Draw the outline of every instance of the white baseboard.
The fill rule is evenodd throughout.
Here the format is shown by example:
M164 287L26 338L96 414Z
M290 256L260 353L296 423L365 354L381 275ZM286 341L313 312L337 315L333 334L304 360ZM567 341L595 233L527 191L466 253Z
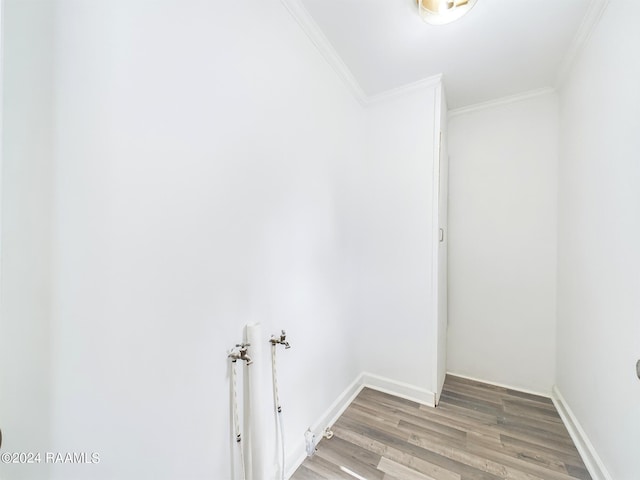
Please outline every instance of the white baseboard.
M362 386L370 388L399 397L418 403L427 405L433 407L435 406L435 393L404 382L400 382L370 373L365 372L361 374Z
M413 385L397 381L369 373L363 372L344 390L332 404L310 428L316 438L316 443L320 440L325 429L333 425L361 391L365 387L370 388L402 398L433 407L435 403L435 394L425 389L420 388ZM300 440L287 459L286 478L290 478L306 457L306 451L304 440Z
M323 431L337 420L360 392L363 387L361 374L343 391L333 403L310 428L316 438L317 443L322 437ZM296 444L296 446L288 457L286 473L285 478L289 479L307 457L304 439Z
M517 391L530 394L547 398L551 398L552 397L548 392L546 393L517 386L509 385L496 382L489 381L485 379L481 379L474 377L449 371L447 374L453 376L486 384Z
M580 424L561 394L557 386L554 386L552 390L552 400L561 417L593 480L613 480Z

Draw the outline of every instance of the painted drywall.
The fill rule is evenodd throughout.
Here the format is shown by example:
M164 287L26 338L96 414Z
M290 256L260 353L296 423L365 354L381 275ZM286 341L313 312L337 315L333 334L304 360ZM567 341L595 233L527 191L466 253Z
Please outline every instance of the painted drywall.
M7 226L24 217L23 204L12 198L36 203L29 233L38 241L18 252L11 245L21 238L4 229L9 259L2 273L16 278L10 264L32 254L37 269L25 274L39 290L38 331L22 332L34 380L46 395L34 396L47 416L36 417L43 451L98 453L101 462L89 465L51 465L50 478L230 478L230 432L227 351L242 339L242 326L261 321L265 340L284 327L294 348L279 355L280 396L284 407L289 467L306 431L363 370L428 394L432 382L435 335L431 299L431 211L436 87L381 102L365 111L344 87L279 1L231 5L221 11L206 1L27 2L36 19L42 14L50 23L39 29L37 22L29 24L14 20L14 37L30 39L36 28L39 42L35 51L16 47L22 61L37 66L37 76L11 78L16 103L37 89L47 94L7 112L8 131L20 131L24 140L42 140L29 147L14 141L29 158L6 176L20 190L2 190ZM272 436L270 389L267 381L261 394L269 433ZM252 367L268 374L268 348ZM273 446L267 448L267 477L274 472ZM18 478L48 478L22 468ZM34 439L25 429L25 445ZM20 325L11 312L12 329ZM8 329L6 339L19 339Z
M550 395L555 373L555 316L557 156L558 128L557 97L552 92L530 98L451 116L449 123L450 188L449 193L449 299L448 368L449 372Z
M640 95L637 86L640 82L640 59L637 54L640 32L634 24L640 16L640 6L634 2L611 2L561 90L560 117L560 162L559 166L557 386L612 480L632 480L640 478L640 380L636 377L635 365L640 355L640 215L640 136Z
M9 0L4 2L2 40L3 46L2 109L2 166L1 177L2 213L0 313L0 425L3 435L3 452L42 452L49 446L49 418L50 352L49 345L50 299L52 164L51 97L51 39L53 20L53 10L48 2L24 2ZM0 479L46 478L46 464L13 465L2 462L0 466Z
M362 237L356 259L359 274L357 318L362 318L363 326L355 343L359 369L409 384L427 391L433 392L434 356L436 342L432 293L432 237L433 173L435 114L436 97L441 90L435 86L376 104L367 109L367 167L360 180L367 185L366 201L358 215Z
M116 0L111 2L57 1L54 86L55 173L52 433L54 450L100 452L98 465L55 466L52 479L229 479L230 448L227 350L242 339L242 326L249 322L261 322L265 338L286 328L293 348L280 352L279 376L288 451L303 441L304 432L358 375L351 340L351 252L355 248L352 216L356 211L364 144L364 113L279 1L228 3L223 8L207 0L171 1ZM273 429L269 378L262 393L268 432ZM252 368L267 369L267 346Z

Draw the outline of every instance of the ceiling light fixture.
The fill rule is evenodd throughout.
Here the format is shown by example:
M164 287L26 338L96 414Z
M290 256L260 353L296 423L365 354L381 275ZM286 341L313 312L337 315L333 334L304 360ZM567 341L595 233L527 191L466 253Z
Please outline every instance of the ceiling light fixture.
M417 0L420 16L426 23L434 25L441 25L450 23L460 18L468 12L475 4L477 0Z

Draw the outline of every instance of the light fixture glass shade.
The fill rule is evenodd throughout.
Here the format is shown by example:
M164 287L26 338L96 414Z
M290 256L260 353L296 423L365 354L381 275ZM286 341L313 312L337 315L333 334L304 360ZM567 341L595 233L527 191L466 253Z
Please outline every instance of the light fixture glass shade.
M478 0L417 0L420 16L425 22L434 25L441 25L450 23L460 18L470 11Z

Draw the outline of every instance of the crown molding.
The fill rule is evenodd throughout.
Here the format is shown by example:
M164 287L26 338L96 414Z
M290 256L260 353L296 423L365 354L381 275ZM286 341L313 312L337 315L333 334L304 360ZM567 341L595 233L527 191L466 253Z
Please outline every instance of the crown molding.
M551 87L543 87L545 88L536 89L521 93L496 99L450 110L449 109L448 116L449 120L453 117L478 111L503 105L511 104L532 98L552 93L555 93L555 89Z
M421 89L432 88L442 83L442 74L435 75L371 96L367 95L337 52L300 0L281 0L281 2L311 41L316 48L329 64L359 102L364 107L377 103L393 99Z
M584 48L607 8L610 0L591 0L586 13L560 65L556 79L556 88L558 89L562 86L580 53Z
M364 106L368 104L368 98L355 78L349 69L338 54L331 43L324 34L300 0L281 0L282 3L302 29L320 53L334 70L358 101Z
M345 63L300 0L281 0L282 4L299 25L315 47L344 83L360 104L365 107L397 98L422 89L432 88L442 84L443 74L438 74L373 95L366 94ZM560 88L567 76L580 52L585 46L611 0L591 0L586 13L559 68L556 80L555 87L546 87L514 95L454 109L448 112L448 118L484 109L511 103L546 94L551 93Z
M370 105L394 99L419 90L437 87L442 84L443 74L437 74L418 81L403 85L399 87L388 90L372 96L367 97L366 104Z

